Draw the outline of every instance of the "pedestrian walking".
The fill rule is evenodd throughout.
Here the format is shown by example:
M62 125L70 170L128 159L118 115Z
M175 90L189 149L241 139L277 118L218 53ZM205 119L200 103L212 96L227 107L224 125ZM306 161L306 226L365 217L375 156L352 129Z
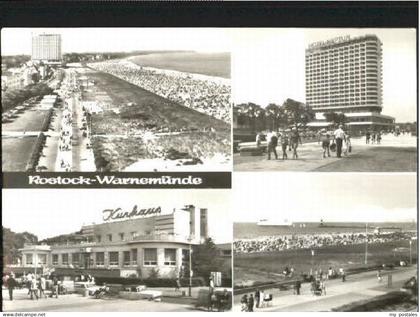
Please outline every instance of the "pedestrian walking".
M35 276L34 276L31 281L30 296L32 301L33 299L34 301L34 296L37 300L39 299L38 294L37 280Z
M327 277L327 279L331 279L333 276L333 271L332 267L329 267Z
M248 312L253 312L254 304L254 299L253 294L250 294L249 298L248 299Z
M296 295L300 295L301 286L301 282L300 280L296 280L295 285L295 289Z
M351 141L350 135L346 133L345 136L344 144L343 149L343 154L346 156L348 156L349 152L350 154L352 150Z
M301 137L300 137L298 129L295 127L293 127L292 130L290 138L290 144L293 151L293 159L297 159L298 158L297 149L299 144L302 144Z
M341 158L343 142L345 139L345 134L343 130L343 125L339 125L338 130L337 128L334 132L334 136L337 148L337 157L340 158Z
M346 276L345 272L343 268L340 268L339 271L342 281L343 282L347 281L346 280Z
M15 280L15 276L12 272L10 276L7 280L7 285L9 294L9 298L12 302L13 300L13 293L14 289L17 285L17 281Z
M259 308L260 304L260 291L261 290L257 289L254 296L255 298L255 304L256 308Z
M376 133L372 133L372 138L371 143L374 144L375 144L376 140Z
M289 137L286 132L286 131L283 130L281 133L280 137L280 141L282 150L282 159L284 160L288 158L287 153L287 148L289 144Z
M326 287L325 280L321 279L320 283L321 291L321 295L324 294L322 295L326 295Z
M228 308L229 298L229 294L227 290L228 289L224 289L223 293L220 297L220 300L219 311L223 312Z
M54 275L52 278L52 292L50 296L51 297L53 297L55 295L56 298L58 298L58 290L59 292L58 286L59 288L58 282L58 278Z
M181 285L179 277L178 276L176 280L175 291L180 291Z
M217 308L218 304L217 295L213 292L210 297L210 311L213 311L213 307L216 308Z
M370 142L370 137L371 135L369 131L366 131L366 136L365 134L366 140L366 144L369 144Z
M265 302L264 300L266 295L263 289L262 291L261 289L260 294L260 302L259 307L261 308L265 306Z
M268 160L272 159L271 158L271 152L273 152L276 160L278 159L278 154L277 156L276 148L278 144L278 138L276 133L274 132L269 132L267 135L267 148Z
M47 297L45 293L46 287L46 280L44 276L42 274L39 280L39 286L38 284L39 290L39 296L41 299L43 295L45 299L46 297L47 299Z
M246 312L248 309L248 298L247 294L244 294L241 299L241 311L242 311Z
M330 156L330 146L331 136L329 132L325 129L322 129L320 132L320 138L321 144L323 151L323 158L326 158L326 154L329 158Z
M25 284L28 289L28 296L32 295L31 294L31 290L32 278L33 278L31 273L28 273L26 276L25 280L26 280Z
M262 136L260 132L258 132L256 136L256 145L258 149L261 145L262 137Z
M380 269L378 269L377 276L378 281L380 284L383 280L382 273Z

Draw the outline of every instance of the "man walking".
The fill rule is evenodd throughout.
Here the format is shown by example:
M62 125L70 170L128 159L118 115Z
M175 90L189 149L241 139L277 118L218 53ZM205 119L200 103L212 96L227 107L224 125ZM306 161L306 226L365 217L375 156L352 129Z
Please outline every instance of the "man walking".
M175 288L175 292L178 291L180 291L181 285L179 276L178 278L177 276Z
M298 159L297 149L299 144L303 145L302 144L301 138L298 130L297 127L293 127L291 132L290 139L290 146L293 150L293 159Z
M272 159L271 158L271 152L273 152L276 160L278 159L278 154L277 156L276 148L278 143L278 139L276 134L275 132L271 132L267 134L267 148L268 160Z
M287 148L289 144L289 137L287 133L283 130L280 136L280 139L282 151L282 156L283 160L287 159L288 158L287 153Z
M37 280L36 276L34 276L31 281L30 295L32 300L34 300L34 296L37 300L39 299L38 294Z
M327 154L329 158L330 156L330 134L326 129L322 129L320 132L320 137L319 139L322 143L323 154L323 158L327 158L326 157Z
M300 280L296 280L296 281L295 285L296 295L300 295L301 283L301 281Z
M365 138L366 136L366 144L369 144L370 142L370 133L367 129L366 133Z
M42 274L39 281L39 296L41 299L43 295L46 299L47 298L46 293L45 295L46 285L46 280L44 276Z
M339 128L334 131L334 137L336 141L337 151L337 157L340 158L341 158L342 148L343 144L343 140L345 140L345 134L342 128L344 127L341 125L339 125Z
M9 293L9 298L12 302L13 300L13 293L14 289L17 285L17 283L15 279L15 276L12 272L11 274L7 281L7 285Z
M261 290L257 289L254 296L255 298L256 309L257 308L259 308L260 304L260 291Z
M52 279L53 285L53 290L51 294L51 298L52 297L55 295L56 298L58 298L59 285L58 284L58 279L54 274Z
M253 294L250 294L250 296L248 300L248 312L253 312L254 304L254 299Z

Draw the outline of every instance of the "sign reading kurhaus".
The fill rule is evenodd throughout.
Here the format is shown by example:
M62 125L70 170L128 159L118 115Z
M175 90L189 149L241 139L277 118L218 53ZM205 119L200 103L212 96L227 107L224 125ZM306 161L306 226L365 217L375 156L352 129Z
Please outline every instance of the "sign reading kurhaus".
M107 209L103 210L103 221L117 220L124 219L130 219L136 217L142 217L156 215L161 213L161 207L149 208L143 209L139 209L136 204L131 211L124 211L120 208L112 209Z

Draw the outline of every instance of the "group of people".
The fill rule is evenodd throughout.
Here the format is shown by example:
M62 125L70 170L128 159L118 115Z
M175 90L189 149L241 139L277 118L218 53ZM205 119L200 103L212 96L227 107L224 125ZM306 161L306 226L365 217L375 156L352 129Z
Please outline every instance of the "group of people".
M333 279L340 278L342 282L346 282L346 273L343 267L340 267L337 272L333 267L330 267L325 271L321 268L315 270L311 269L309 273L303 275L301 276L306 276L306 281L310 282L310 290L313 295L317 295L319 296L323 295L327 295L327 281ZM295 281L293 285L293 293L296 295L301 295L302 280L298 278Z
M91 64L88 65L97 70L108 73L167 99L224 121L230 123L231 113L231 100L230 102L231 90L230 85L208 79L198 78L191 74L179 72L154 69L147 69L125 60L113 60L104 62Z
M60 94L64 101L64 108L62 112L61 123L60 127L59 152L58 157L60 164L59 168L63 171L70 172L72 168L72 147L73 125L73 118L72 114L73 108L73 93L78 89L75 83L75 72L69 72L67 76L63 80L60 90Z
M208 311L212 311L215 310L221 312L222 312L229 308L230 304L230 296L227 290L228 289L224 289L223 293L217 293L213 290L210 291L209 296L209 304Z
M321 234L297 234L285 236L266 236L250 239L238 239L234 241L234 251L237 253L252 253L265 252L280 251L292 249L313 249L328 246L353 245L366 243L366 233L323 233ZM390 232L378 235L374 233L368 233L367 240L368 243L384 243L392 241L405 240L409 239L415 235L411 232L400 233L402 232Z
M333 131L328 131L324 128L319 131L318 136L319 136L318 143L321 143L322 149L323 151L322 158L331 157L330 150L335 150L338 158L342 157L343 153L346 157L352 151L351 138L349 133L343 130L343 126L339 125L337 129Z
M278 155L276 149L279 144L281 145L282 153L282 160L288 159L287 150L292 151L293 149L293 159L297 159L298 157L297 151L298 145L302 143L301 137L297 128L294 127L290 130L282 130L278 132L274 131L268 131L265 136L267 143L267 159L271 161L271 153L273 153L276 160L278 159ZM263 139L263 133L257 133L256 140L257 148L261 147L261 143Z
M65 171L71 171L72 162L71 161L71 155L70 155L72 148L72 116L71 109L66 105L62 113L61 128L58 149L59 147L60 168Z
M376 132L367 130L365 136L366 140L366 144L381 144L382 136L383 133L380 131Z
M273 153L276 160L278 159L277 146L281 146L283 160L288 159L287 150L292 151L292 159L298 159L298 151L297 153L298 146L302 144L302 139L299 131L296 126L291 129L277 131L269 131L264 135L267 143L267 159L271 161L271 154ZM322 148L322 158L331 157L330 151L336 151L337 158L341 158L343 154L347 156L351 151L351 141L350 134L344 131L342 125L339 125L339 127L333 131L327 131L327 129L321 129L318 133L318 144L321 144ZM263 133L257 133L256 138L256 142L257 148L260 148L264 137Z
M21 279L21 283L17 280L13 272L9 275L4 276L3 283L7 286L9 293L9 299L13 302L13 295L14 289L22 285L26 286L28 290L28 294L31 300L37 300L40 298L47 298L46 292L47 288L52 289L49 297L54 297L58 298L59 290L59 285L60 283L58 279L55 275L49 276L42 274L38 275L33 273L24 274ZM51 286L47 287L47 278L51 280Z
M248 312L253 312L255 307L256 308L262 308L268 305L269 302L272 302L273 298L273 295L265 292L263 291L265 290L257 289L254 294L244 294L241 298L241 311Z

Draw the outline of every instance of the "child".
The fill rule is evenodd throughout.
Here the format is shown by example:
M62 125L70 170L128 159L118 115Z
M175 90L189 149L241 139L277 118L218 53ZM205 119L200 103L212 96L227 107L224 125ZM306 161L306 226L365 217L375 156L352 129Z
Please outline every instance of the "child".
M350 154L351 152L351 142L350 135L348 134L345 135L344 146L344 150L343 152L345 156L347 156L349 152Z

